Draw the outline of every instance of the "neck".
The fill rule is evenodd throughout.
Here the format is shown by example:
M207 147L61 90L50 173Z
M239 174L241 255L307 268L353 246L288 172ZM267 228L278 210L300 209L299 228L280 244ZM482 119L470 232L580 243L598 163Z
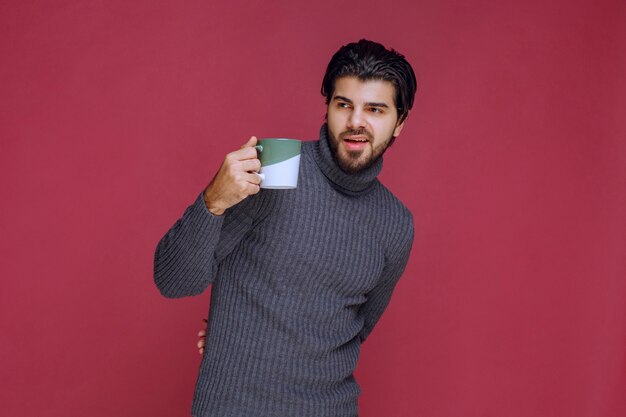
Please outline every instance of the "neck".
M315 147L314 157L320 169L335 189L345 194L352 195L359 195L368 192L374 187L377 182L376 176L381 172L383 162L381 157L370 166L355 173L347 173L340 168L335 160L334 155L329 143L329 137L326 123L320 128L320 138Z

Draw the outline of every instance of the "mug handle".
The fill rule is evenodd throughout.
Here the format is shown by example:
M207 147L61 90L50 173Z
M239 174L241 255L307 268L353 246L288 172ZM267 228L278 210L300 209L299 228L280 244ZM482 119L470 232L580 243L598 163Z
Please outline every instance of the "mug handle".
M263 146L261 145L257 145L253 147L259 152L262 152L263 150ZM261 181L264 181L265 179L265 175L261 173L256 173L255 171L255 174L261 178Z

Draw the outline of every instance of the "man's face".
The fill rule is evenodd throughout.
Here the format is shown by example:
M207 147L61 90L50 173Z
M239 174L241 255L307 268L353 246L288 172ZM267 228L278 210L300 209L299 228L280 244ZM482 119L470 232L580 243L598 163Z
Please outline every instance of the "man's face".
M369 167L382 155L389 145L393 137L398 136L405 122L398 123L398 115L394 102L395 88L391 82L379 80L362 81L355 77L340 77L335 82L335 88L327 109L327 120L330 145L336 160L343 171L350 173L355 173Z

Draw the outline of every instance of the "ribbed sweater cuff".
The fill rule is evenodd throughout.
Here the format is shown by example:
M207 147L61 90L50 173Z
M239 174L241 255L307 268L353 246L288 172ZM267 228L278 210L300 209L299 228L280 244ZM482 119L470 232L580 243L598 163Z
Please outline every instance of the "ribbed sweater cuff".
M187 214L190 221L195 225L201 228L208 226L213 228L216 222L220 223L224 220L224 216L219 216L215 215L209 211L204 200L204 191L202 191L197 198L190 208L189 212Z

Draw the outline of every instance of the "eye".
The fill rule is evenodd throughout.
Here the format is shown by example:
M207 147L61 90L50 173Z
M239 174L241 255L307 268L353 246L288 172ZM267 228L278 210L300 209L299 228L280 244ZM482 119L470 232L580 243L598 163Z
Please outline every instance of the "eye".
M349 104L344 102L338 102L338 107L341 108L348 108L349 106Z
M383 110L381 108L375 107L371 107L369 110L374 113L379 113L379 114L383 113Z

